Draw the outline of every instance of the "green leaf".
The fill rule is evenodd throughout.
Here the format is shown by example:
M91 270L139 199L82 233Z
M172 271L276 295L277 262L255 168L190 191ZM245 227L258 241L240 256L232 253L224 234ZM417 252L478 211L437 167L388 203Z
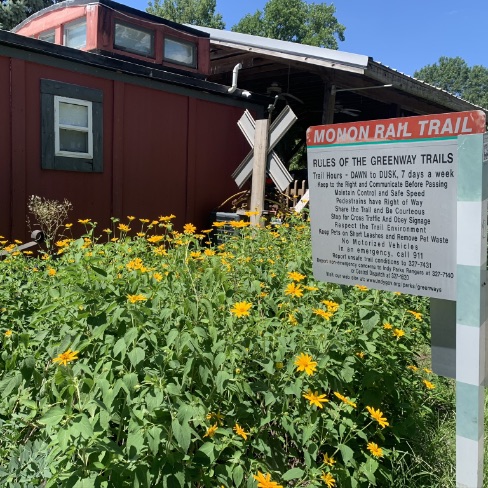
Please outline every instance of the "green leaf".
M367 333L371 331L378 323L380 319L379 315L375 312L364 309L360 309L360 314L361 320L365 333ZM361 313L365 311L368 313Z
M176 329L171 329L167 335L166 339L166 343L168 347L169 346L172 345L178 336L179 335L179 331Z
M354 451L348 446L344 444L339 444L339 448L341 452L343 460L345 465L348 465L353 458L354 456Z
M81 418L76 422L73 425L74 430L78 432L82 437L86 439L90 439L93 435L93 429L89 419L88 418L85 414L82 414Z
M120 338L115 344L113 350L113 356L115 357L119 355L120 353L122 360L125 356L126 350L126 344L123 338Z
M62 420L65 414L65 410L59 406L55 406L48 410L38 421L38 422L42 424L51 426L56 425Z
M241 484L244 476L244 472L243 467L239 465L234 468L234 469L232 473L232 477L234 481L236 487L239 487Z
M187 421L182 424L180 424L176 418L172 422L172 428L173 434L179 446L185 454L188 450L190 445L191 439L191 429Z
M128 357L133 367L136 367L139 363L145 359L145 352L142 348L138 347L133 348L128 354Z
M281 478L285 481L289 481L295 479L301 478L304 475L305 471L299 468L292 468L284 473Z
M218 394L219 393L223 393L224 391L224 383L230 379L231 377L229 373L225 371L219 371L217 374L215 382L216 382L216 386Z
M199 452L203 453L209 459L211 463L213 463L215 459L215 444L212 442L206 442L200 447Z
M143 433L140 429L136 431L129 431L127 438L126 450L130 458L138 457L143 452L144 444L144 438Z

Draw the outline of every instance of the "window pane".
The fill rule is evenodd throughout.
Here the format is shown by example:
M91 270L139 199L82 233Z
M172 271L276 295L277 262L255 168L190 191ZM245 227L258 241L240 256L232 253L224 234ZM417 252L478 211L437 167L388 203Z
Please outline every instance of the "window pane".
M88 133L72 130L64 129L60 129L59 135L60 139L60 150L65 151L83 153L88 153Z
M80 127L88 127L88 106L73 104L69 103L61 102L59 104L59 123L63 125L68 125Z
M86 46L86 20L81 22L77 22L72 24L68 24L64 26L65 44L66 46L78 49L82 48Z
M190 66L195 66L195 46L194 44L177 41L172 39L166 38L164 44L164 59L172 61L177 63L184 64Z
M40 34L38 38L43 41L53 43L55 42L55 31L53 30L49 31L47 31Z
M150 57L154 57L154 36L153 32L115 22L115 36L114 47L123 50Z

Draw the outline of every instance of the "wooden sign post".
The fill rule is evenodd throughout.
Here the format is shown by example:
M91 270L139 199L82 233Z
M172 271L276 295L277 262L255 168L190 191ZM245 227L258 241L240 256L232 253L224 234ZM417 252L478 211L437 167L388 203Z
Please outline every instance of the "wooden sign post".
M488 142L485 113L479 111L465 112L310 127L307 134L313 268L315 277L320 280L349 285L361 284L371 288L425 296L438 300L435 306L455 302L456 326L456 482L458 488L481 488L483 484L484 391L486 374L486 296L488 171Z

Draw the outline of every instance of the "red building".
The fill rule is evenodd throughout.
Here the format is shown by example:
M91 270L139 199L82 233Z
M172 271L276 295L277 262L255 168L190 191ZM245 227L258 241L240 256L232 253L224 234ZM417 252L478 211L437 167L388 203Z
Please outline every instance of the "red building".
M208 226L211 211L238 189L230 176L250 149L236 124L245 108L261 114L269 98L204 80L209 68L209 41L208 34L130 8L111 1L101 0L96 2L80 1L63 2L38 12L14 29L15 33L0 31L0 142L0 234L10 238L26 239L27 197L34 195L60 200L67 199L73 203L72 219L89 218L107 226L111 216L122 217L129 215L150 218L172 213L177 216L177 226L190 221L200 228Z

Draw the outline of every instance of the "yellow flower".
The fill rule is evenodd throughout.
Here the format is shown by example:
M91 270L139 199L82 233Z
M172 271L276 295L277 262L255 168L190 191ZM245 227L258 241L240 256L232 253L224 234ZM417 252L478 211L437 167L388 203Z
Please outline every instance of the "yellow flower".
M327 300L323 300L322 303L326 305L328 311L333 313L337 311L339 308L339 304L335 302Z
M334 458L332 456L328 456L328 454L324 454L323 457L323 463L327 465L332 467L336 462Z
M90 222L91 219L79 219L78 222L85 225Z
M131 221L135 220L136 217L134 216L127 216L128 220Z
M149 223L149 219L139 219L141 223Z
M392 292L396 295L401 295L401 292L395 291L397 292Z
M392 329L392 325L389 323L384 323L383 326L384 329L388 330Z
M418 371L419 368L417 366L413 365L408 365L407 368L415 372Z
M104 232L108 234L111 234L112 232L113 231L109 228L105 228L107 229L103 229L103 233Z
M250 222L244 221L245 220L241 220L237 221L233 221L227 222L231 227L236 228L242 228L250 226Z
M213 412L209 412L206 416L207 420L211 420L209 421L215 420L218 425L222 426L224 417L220 412L215 413Z
M148 242L156 244L157 243L164 239L164 236L160 235L155 235L148 238L147 239Z
M268 472L268 474L264 474L259 471L258 471L257 475L253 475L254 479L258 482L258 488L282 488L284 487L276 482L272 481L271 480L271 476Z
M159 220L162 222L167 222L175 218L176 216L172 214L168 216L159 216Z
M316 370L317 366L317 362L313 361L311 356L307 354L301 353L295 360L294 364L295 364L298 372L304 371L308 376L313 375Z
M288 272L288 278L294 281L302 281L305 277L305 275L295 271L291 271L293 272Z
M161 273L155 272L155 274L154 272L152 276L157 282L158 280L158 282L162 280L162 276L163 277Z
M196 230L196 228L193 224L189 223L187 223L186 225L185 223L183 230L184 228L184 233L188 235L194 234Z
M321 477L321 478L327 486L329 488L333 488L335 485L336 487L336 481L332 475L331 473L323 473Z
M158 255L162 256L167 254L166 248L165 250L164 246L160 246L156 248L155 247L153 252Z
M204 254L207 256L213 256L217 253L212 249L205 249Z
M299 297L303 296L303 290L300 285L297 285L293 282L288 284L285 290L285 295L289 295L297 297Z
M322 309L315 309L314 308L313 313L322 317L326 320L329 321L331 316L332 316L332 313L324 310Z
M138 232L136 235L139 237L144 237L146 234L143 232Z
M69 224L65 224L65 228L69 229L70 228L71 228L73 224L71 223L67 223Z
M382 428L383 428L390 425L388 423L386 418L382 416L384 415L379 409L377 410L369 406L366 407L372 418L378 422Z
M124 232L128 232L130 231L130 227L128 225L124 224L119 224L118 227L119 230Z
M403 330L395 328L393 332L393 335L398 339L405 335L405 332Z
M424 379L423 381L427 389L435 389L435 385L431 382L427 380Z
M356 352L356 356L357 356L361 359L363 359L365 357L365 353L361 351L360 352Z
M324 394L319 395L318 392L313 393L310 389L308 393L303 395L303 397L309 401L311 405L314 405L322 409L323 407L322 403L325 403L329 401L326 397L326 395Z
M383 456L383 450L377 444L373 442L370 442L367 444L367 448L371 453L374 457L379 458Z
M203 436L204 438L207 437L212 438L215 434L218 428L218 426L216 422L215 424L207 428L206 432Z
M432 372L432 370L428 368L423 368L424 370L427 374L431 374Z
M7 329L9 330L5 331L4 335L7 337L10 337L12 334L13 333L11 329Z
M147 299L144 295L140 294L138 295L127 295L127 298L130 303L136 303L142 301L146 301Z
M245 214L247 217L256 216L260 214L260 212L258 211L246 211Z
M413 315L417 320L422 321L422 315L421 313L409 310L407 312Z
M237 435L241 436L244 440L247 440L247 436L249 435L249 432L245 432L243 428L242 428L237 422L233 428L233 429Z
M251 309L252 305L251 303L247 302L236 302L233 306L230 311L233 314L238 317L247 316L251 315L250 314L249 310Z
M49 268L48 271L49 276L55 276L56 274L57 273L55 269L51 268Z
M298 322L297 318L296 317L293 313L289 313L288 316L288 320L292 325L296 325Z
M356 403L353 402L338 392L334 392L334 395L342 401L342 402L355 408L357 407Z
M363 291L367 291L368 289L368 287L361 285L356 285L358 284L354 285L358 290Z
M66 352L59 354L55 359L54 357L53 362L61 364L65 366L70 362L75 360L78 359L78 351L73 351L69 348Z

